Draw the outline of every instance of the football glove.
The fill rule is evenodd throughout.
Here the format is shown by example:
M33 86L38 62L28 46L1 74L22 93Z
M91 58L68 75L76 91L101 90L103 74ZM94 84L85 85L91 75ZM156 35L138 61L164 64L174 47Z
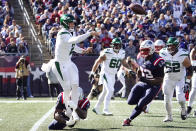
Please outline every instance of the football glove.
M134 71L130 70L129 69L129 73L135 80L136 77L136 73Z
M89 76L89 81L92 83L90 84L94 84L95 80L94 77L95 73L91 72Z
M61 123L66 123L66 121L69 121L69 117L64 114L64 112L59 113L61 112L56 112L54 115L54 119Z
M186 93L186 92L191 90L191 88L190 79L187 79L183 88L183 92Z

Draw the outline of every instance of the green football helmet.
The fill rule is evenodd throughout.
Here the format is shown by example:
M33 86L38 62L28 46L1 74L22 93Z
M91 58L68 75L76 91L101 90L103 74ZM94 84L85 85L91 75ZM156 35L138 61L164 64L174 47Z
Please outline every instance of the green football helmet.
M121 48L122 46L122 42L120 38L114 38L111 43L112 45L113 50L118 52Z
M63 14L65 15L62 15L60 19L60 23L65 29L69 30L70 29L69 24L70 23L75 22L75 19L73 15L67 14Z
M171 54L178 51L179 43L178 39L174 37L169 37L168 41L167 39L167 44L166 42L168 52Z

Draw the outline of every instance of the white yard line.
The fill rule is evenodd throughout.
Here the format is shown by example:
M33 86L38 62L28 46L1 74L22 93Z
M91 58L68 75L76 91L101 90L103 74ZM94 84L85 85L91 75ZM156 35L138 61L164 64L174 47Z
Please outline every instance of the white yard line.
M46 101L42 100L31 100L19 101L5 100L0 100L0 103L52 103L57 101L50 101L44 100Z
M55 106L53 107L45 114L36 122L30 130L31 131L36 131L43 122L50 116L53 111L54 113L54 110Z
M5 100L0 100L0 103L53 103L57 101L53 100L54 101L50 100L51 101L48 100L44 100L46 101L42 100L31 100L19 101ZM112 100L111 103L127 103L127 101L123 100ZM164 103L164 101L162 100L155 100L151 103ZM90 102L94 103L98 101L96 100L90 100ZM172 103L177 103L177 101L172 101Z

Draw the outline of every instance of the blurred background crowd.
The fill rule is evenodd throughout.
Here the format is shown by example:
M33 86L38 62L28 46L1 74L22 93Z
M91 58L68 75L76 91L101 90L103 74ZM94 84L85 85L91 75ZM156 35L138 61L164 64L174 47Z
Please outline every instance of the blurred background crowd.
M19 26L16 22L14 18L14 10L13 8L7 0L0 0L0 55L12 55L19 56L23 55L27 56L28 54L28 45L26 41L25 40L24 36L22 34L22 27Z
M180 47L189 50L196 44L196 0L29 0L36 22L39 34L43 36L47 45L48 49L52 55L54 55L54 51L57 33L60 28L59 20L62 14L71 14L75 17L77 26L76 30L76 34L82 34L90 30L95 30L103 32L97 37L91 37L83 42L77 44L82 48L93 47L93 51L90 55L98 55L102 49L110 47L111 40L115 37L120 37L123 42L123 47L126 51L126 56L130 56L135 59L139 50L139 42L145 39L150 39L153 41L160 39L166 42L169 37L173 36L178 38L180 43ZM17 24L13 18L14 14L14 11L9 3L5 0L1 0L0 5L0 54L10 54L18 55L23 54L28 55L28 45L22 34L22 28ZM139 15L135 15L130 8L131 3L137 3L143 6L147 13L145 16ZM73 55L79 55L78 53Z
M114 37L120 37L123 42L123 47L126 51L126 55L131 57L135 59L139 50L139 42L145 39L150 39L153 41L160 39L166 42L168 38L172 36L178 38L180 43L180 47L190 50L196 43L196 0L81 0L30 0L30 3L33 10L37 25L38 25L39 32L45 39L49 49L53 55L55 45L55 41L57 33L60 27L59 24L59 19L62 14L71 14L75 17L77 26L76 30L76 34L82 34L90 30L98 30L102 32L99 37L92 37L81 43L78 43L81 48L93 47L93 52L89 55L98 55L102 49L110 47L111 42ZM136 15L131 11L130 7L131 3L137 3L141 4L148 14L146 16Z

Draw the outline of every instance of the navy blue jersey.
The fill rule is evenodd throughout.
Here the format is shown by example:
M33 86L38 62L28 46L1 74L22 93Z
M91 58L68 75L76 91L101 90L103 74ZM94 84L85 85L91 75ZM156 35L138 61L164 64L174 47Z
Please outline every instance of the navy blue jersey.
M89 100L85 97L84 97L78 101L78 107L82 109L82 110L86 110L87 111L90 106L90 104ZM58 96L56 105L56 109L62 109L60 110L66 109L65 105L63 101L64 101L63 97L64 93L62 91Z
M152 58L149 60L145 60L145 59L141 57L142 58L139 58L138 61L142 61L142 63L140 63L140 69L142 73L142 77L146 77L144 78L151 80L149 79L153 79L157 77L164 77L164 59L157 54L158 53L153 53ZM139 60L139 59L143 59L141 60Z

